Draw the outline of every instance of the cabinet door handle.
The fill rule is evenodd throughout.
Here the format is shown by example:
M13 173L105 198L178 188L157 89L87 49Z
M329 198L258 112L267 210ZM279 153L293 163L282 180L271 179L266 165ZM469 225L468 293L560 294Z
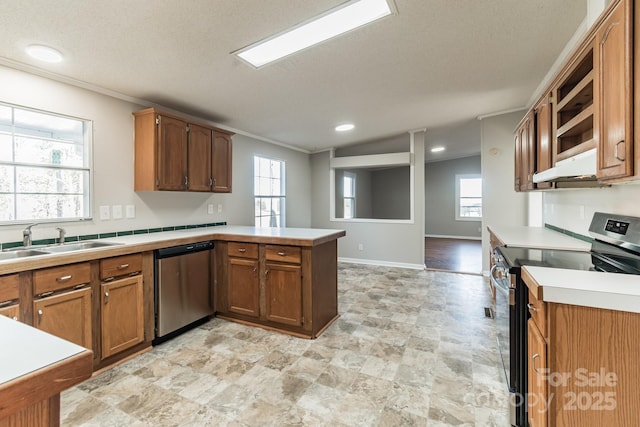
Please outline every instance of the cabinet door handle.
M42 320L43 313L42 309L39 309L37 313L38 315L38 320L40 324Z
M212 187L213 185L213 180L214 179L210 178L209 186Z
M537 312L538 310L535 306L529 303L527 304L527 308L531 311Z
M104 303L107 304L108 302L109 295L108 291L105 291L104 295L105 297Z
M541 356L537 353L536 352L533 356L532 354L532 364L533 370L537 373L542 374L544 373L536 368L535 363L536 359L540 357Z
M72 275L65 275L67 276L62 276L56 279L56 281L60 282L64 282L70 280L72 277Z
M269 270L265 270L265 279L267 277Z
M280 251L276 253L280 256L285 256L286 254L286 252L282 251Z
M122 270L128 268L129 266L129 264L127 263L123 264L122 264L117 267L118 270Z
M246 248L238 248L238 252L243 253L247 252L246 251Z
M184 181L185 188L187 185L188 187L188 176L185 176Z
M624 144L625 142L626 141L622 140L615 145L614 150L614 155L617 160L621 161L625 161L626 156L625 156L621 158L619 155L619 150L618 148L620 144ZM624 148L622 151L623 155L625 153Z

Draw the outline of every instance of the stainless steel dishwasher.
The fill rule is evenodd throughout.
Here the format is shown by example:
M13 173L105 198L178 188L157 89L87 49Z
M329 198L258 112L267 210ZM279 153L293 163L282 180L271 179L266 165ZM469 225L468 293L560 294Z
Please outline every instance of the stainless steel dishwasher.
M212 289L211 282L210 251L214 246L213 240L160 249L155 251L155 314L156 320L154 345L175 336L207 320L213 312L211 293Z

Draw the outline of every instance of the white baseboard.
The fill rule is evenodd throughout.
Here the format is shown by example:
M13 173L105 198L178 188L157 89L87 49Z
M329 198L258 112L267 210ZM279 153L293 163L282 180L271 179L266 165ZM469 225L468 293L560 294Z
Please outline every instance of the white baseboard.
M481 241L483 237L469 236L462 236L442 235L434 235L426 234L425 237L436 238L461 239L459 240L476 240Z
M392 267L411 269L418 270L425 270L426 268L425 264L420 264L402 263L386 261L375 260L361 259L352 258L338 257L338 261L341 262L357 264Z

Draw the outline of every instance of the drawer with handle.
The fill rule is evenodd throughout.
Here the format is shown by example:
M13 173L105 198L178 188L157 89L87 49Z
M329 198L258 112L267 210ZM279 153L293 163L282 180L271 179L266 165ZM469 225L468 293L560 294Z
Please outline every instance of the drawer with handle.
M10 274L12 275L0 276L0 303L7 301L17 300L19 297L19 278L18 274Z
M266 245L265 252L266 260L272 261L276 261L299 264L301 261L301 248L295 246L273 245Z
M101 280L105 280L111 278L126 276L138 272L142 271L142 254L140 253L103 259L100 262L100 276Z
M246 258L257 259L258 257L258 244L254 243L229 242L227 252L229 256Z
M33 276L33 292L35 296L46 294L57 291L81 286L90 282L90 264L86 262L55 267L34 271Z

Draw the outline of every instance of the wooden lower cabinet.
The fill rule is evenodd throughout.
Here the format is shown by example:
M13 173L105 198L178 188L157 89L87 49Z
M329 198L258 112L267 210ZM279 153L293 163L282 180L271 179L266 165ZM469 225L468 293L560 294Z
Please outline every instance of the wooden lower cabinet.
M38 299L33 302L34 316L34 326L37 328L79 345L88 349L92 349L92 334L91 289L87 287Z
M239 258L229 258L228 265L229 281L235 285L229 287L228 300L228 307L229 311L240 314L253 317L258 318L260 313L259 304L259 284L258 269L259 265L258 260Z
M533 315L528 324L528 403L528 416L531 427L548 426L558 427L563 426L597 427L608 426L640 426L640 412L636 409L640 398L638 383L640 376L640 340L636 339L640 327L640 313L547 302L542 299L544 289L523 268L523 279L530 289L535 289L530 295L531 310Z
M534 320L529 318L528 325L528 389L527 393L528 415L528 419L530 427L547 427L547 409L548 395L546 386L547 360L546 362L547 345Z
M296 265L272 263L266 263L265 276L265 316L267 320L280 323L297 326L301 326L303 322L302 313L302 290L301 269L301 265Z
M11 318L15 320L20 320L20 308L19 304L15 304L11 305L0 308L0 315L2 315Z
M266 241L257 242L248 243L217 241L215 251L216 266L215 293L216 315L221 318L281 331L290 334L307 338L315 338L338 317L337 302L337 241L333 240L312 246L276 245Z
M129 348L144 341L144 315L143 292L143 279L141 275L129 277L101 284L101 358L104 359Z

